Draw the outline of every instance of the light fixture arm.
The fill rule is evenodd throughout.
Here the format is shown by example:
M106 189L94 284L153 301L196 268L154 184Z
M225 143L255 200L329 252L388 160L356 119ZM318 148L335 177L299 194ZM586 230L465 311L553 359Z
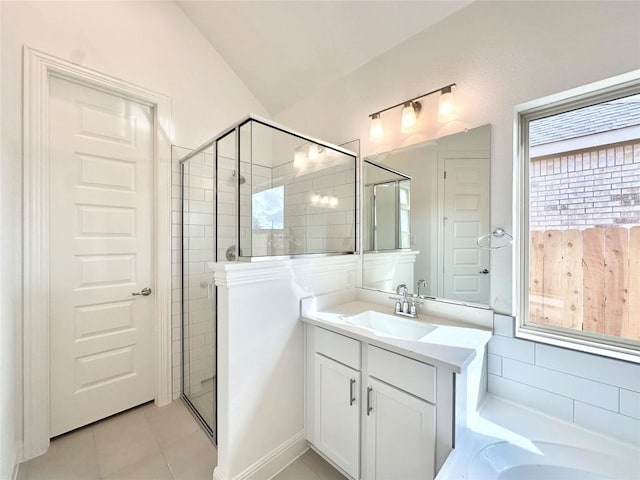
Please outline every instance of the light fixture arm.
M435 93L446 91L451 91L452 88L456 87L456 83L453 83L429 92L415 97L409 100L406 100L397 104L381 110L375 112L369 115L370 118L374 118L374 116L403 105L408 102L413 102L421 98L431 95Z

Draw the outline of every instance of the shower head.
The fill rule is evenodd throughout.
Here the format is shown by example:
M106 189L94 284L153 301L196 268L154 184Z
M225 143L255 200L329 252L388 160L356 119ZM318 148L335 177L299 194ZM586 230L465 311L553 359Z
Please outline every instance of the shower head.
M244 184L246 182L246 178L242 175L240 175L239 178L239 182L240 184ZM235 178L237 174L237 172L235 169L232 173L232 178Z

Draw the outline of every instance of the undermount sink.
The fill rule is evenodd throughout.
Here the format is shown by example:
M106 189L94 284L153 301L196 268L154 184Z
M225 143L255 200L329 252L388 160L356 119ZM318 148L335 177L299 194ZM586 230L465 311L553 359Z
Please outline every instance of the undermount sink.
M419 340L438 327L420 322L374 311L366 311L352 316L341 316L342 320L349 324L356 325L396 337L411 340Z

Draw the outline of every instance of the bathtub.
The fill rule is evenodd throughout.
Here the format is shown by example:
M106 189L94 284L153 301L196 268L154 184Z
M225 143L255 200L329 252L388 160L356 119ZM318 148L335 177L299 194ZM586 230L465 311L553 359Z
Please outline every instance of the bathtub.
M626 443L494 396L489 394L480 410L471 417L464 428L456 429L456 445L438 474L435 480L640 480L640 445L636 443Z
M640 479L640 463L631 459L608 455L589 450L556 443L531 441L517 444L504 441L490 444L477 453L470 463L466 477L471 480L628 480Z

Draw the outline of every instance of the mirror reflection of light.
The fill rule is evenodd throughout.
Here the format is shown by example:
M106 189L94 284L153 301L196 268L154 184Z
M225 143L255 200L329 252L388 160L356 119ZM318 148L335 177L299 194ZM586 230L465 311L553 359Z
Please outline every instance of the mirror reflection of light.
M302 151L296 150L294 154L294 168L299 169L304 169L306 166L306 161L307 159L305 155Z
M319 155L319 148L317 144L310 144L308 150L308 156L309 160L314 161L318 159Z

